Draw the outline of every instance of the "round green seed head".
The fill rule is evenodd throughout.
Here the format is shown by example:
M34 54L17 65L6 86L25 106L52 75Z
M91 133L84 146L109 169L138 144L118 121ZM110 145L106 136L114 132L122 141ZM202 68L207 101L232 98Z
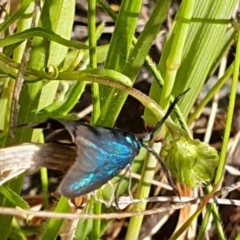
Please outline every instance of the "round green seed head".
M173 177L174 177L181 183L194 187L199 184L205 184L209 182L213 179L215 170L217 166L219 161L219 157L217 151L212 147L205 143L198 140L194 140L182 138L177 139L179 140L170 141L167 145L163 147L161 155L165 160L168 167Z

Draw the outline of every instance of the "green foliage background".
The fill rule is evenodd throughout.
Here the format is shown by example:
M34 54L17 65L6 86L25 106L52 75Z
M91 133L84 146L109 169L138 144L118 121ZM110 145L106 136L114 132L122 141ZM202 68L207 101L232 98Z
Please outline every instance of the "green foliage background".
M204 84L213 73L233 42L236 31L228 25L238 0L232 0L212 0L183 0L172 25L159 62L155 67L147 55L157 35L170 7L171 1L167 0L156 1L151 14L144 28L139 37L135 39L134 35L139 14L142 4L141 0L131 1L123 0L118 14L114 13L105 2L101 0L88 2L88 25L89 35L86 43L70 41L75 11L75 0L65 0L40 1L41 7L35 11L35 2L31 0L22 0L18 9L12 16L6 15L5 21L0 25L0 31L6 35L0 41L3 51L0 55L1 90L0 107L0 147L11 145L9 131L17 114L17 124L39 121L48 117L66 117L81 96L86 86L86 81L92 82L93 110L92 123L105 126L113 126L125 101L128 93L138 99L146 108L144 115L144 119L148 125L155 125L163 114L161 109L166 110L174 97L188 88L192 88L178 106L178 111L182 120L186 119ZM97 46L96 42L102 34L103 24L96 28L95 24L96 20L95 9L97 4L102 7L113 19L116 23L110 44L103 46ZM80 221L75 234L75 239L99 239L106 229L107 223L99 220ZM2 216L0 218L0 225L1 239L26 239L26 232L18 224L12 216ZM147 65L155 78L148 97L140 94L131 89L143 64ZM151 184L147 186L141 183L151 181L154 175L154 171L146 171L150 166L153 170L156 166L156 159L143 153L140 158L145 159L142 169L142 177L138 189L137 198L148 197ZM10 197L5 191L1 191L0 198L0 205L8 207L19 206L22 199L19 195L22 183L22 176L7 185L7 193L14 194L14 201L9 201ZM30 231L39 232L41 239L56 239L63 220L51 220L42 227ZM20 130L16 132L15 143L34 142L42 141L40 131ZM234 65L231 65L216 85L209 93L201 106L202 109L233 73ZM137 239L141 227L142 217L132 217L129 224L126 239ZM91 201L90 205L95 208L87 207L84 212L99 214L103 211L102 205ZM20 66L26 56L26 40L30 40L30 46L29 59L24 70ZM68 203L63 197L59 202L56 210L61 212L68 211ZM226 152L223 152L217 183L222 175ZM18 30L10 36L8 29L16 21ZM219 222L217 229L220 239L225 238ZM19 112L15 103L16 91L19 91ZM19 73L24 75L23 87L18 80ZM197 109L190 117L192 122L201 109ZM135 209L145 209L146 204L138 204ZM97 63L105 63L102 69L97 68ZM61 83L63 91L59 94L56 93ZM33 20L33 11L36 12L35 27ZM47 173L43 171L41 177L47 179ZM140 167L134 164L133 172ZM21 208L27 208L26 204L21 204ZM172 126L170 122L166 122L168 126ZM122 189L126 188L123 182ZM153 100L162 107L156 105Z

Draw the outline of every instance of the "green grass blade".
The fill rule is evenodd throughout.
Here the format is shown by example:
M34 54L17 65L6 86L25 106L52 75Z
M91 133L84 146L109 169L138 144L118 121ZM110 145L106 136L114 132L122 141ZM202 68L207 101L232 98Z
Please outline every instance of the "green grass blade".
M138 74L152 45L152 43L155 39L158 33L160 27L166 15L171 2L171 1L166 0L156 3L148 21L136 44L130 52L127 60L122 70L123 74L127 76L134 82ZM110 95L105 95L109 97L108 98L102 110L100 119L98 120L98 124L102 125L103 124L102 120L107 118L107 122L104 122L105 125L109 126L113 125L127 97L127 94L122 93L116 90L112 89Z
M127 60L131 48L139 13L141 6L142 2L141 0L131 1L124 0L121 4L120 10L117 16L116 25L111 40L107 57L105 64L105 68L112 69L121 72ZM101 108L104 104L111 91L111 89L106 87L100 86L100 94L102 98L101 101Z
M36 28L29 29L24 31L5 38L0 40L0 47L4 47L7 46L24 41L25 40L34 37L41 37L57 43L62 45L66 47L74 48L79 49L88 49L88 46L85 44L78 41L70 41L64 38L50 30L41 28L40 27L36 27Z
M186 39L187 39L189 30L190 22L192 17L195 4L194 0L191 1L185 0L183 1L182 1L177 19L178 19L181 19L178 23L178 20L176 22L176 23L174 31L174 35L172 45L168 56L166 60L166 71L164 77L164 83L160 99L161 105L165 111L168 108L171 96L172 91L175 84L176 77L178 69L181 63L183 55L183 51Z
M19 18L22 17L25 12L28 8L29 6L32 2L32 0L23 0L21 3L20 7L19 8L13 15L8 18L2 23L0 25L0 32L4 31L5 30L15 21Z
M47 227L42 234L41 239L43 240L56 239L58 235L60 229L64 221L64 219L52 219L48 222ZM56 206L55 212L59 212L63 213L64 212L68 212L70 208L68 203L68 199L62 197L58 203L57 208Z
M233 0L229 1L227 6L225 0L217 1L212 0L205 2L203 5L203 1L197 1L194 12L189 31L188 38L185 44L182 61L176 76L173 92L174 96L184 91L184 89L191 88L191 90L187 96L179 104L184 117L188 114L192 107L210 71L217 54L218 49L221 44L219 39L223 39L226 33L227 25L230 18L236 5L237 1ZM159 69L164 78L166 69L166 62L173 43L173 37L176 24L175 24L171 32L165 45L159 65ZM151 88L150 95L155 100L160 103L159 88L158 84L154 82ZM178 18L178 13L175 20L180 24L185 24Z
M29 209L29 206L26 201L23 200L22 197L19 196L16 192L12 191L12 189L7 186L0 186L0 193L13 204L23 209Z

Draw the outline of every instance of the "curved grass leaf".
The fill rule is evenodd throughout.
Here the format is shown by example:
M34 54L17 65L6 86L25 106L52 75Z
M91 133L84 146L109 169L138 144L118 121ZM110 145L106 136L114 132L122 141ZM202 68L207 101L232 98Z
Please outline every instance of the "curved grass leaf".
M78 41L71 41L63 38L59 35L47 29L39 28L41 27L37 27L35 28L29 29L19 33L17 33L11 36L5 37L6 38L0 40L0 47L4 47L13 44L24 41L24 40L35 37L42 37L49 40L53 41L59 44L63 45L67 47L81 49L88 49L88 46L85 44Z

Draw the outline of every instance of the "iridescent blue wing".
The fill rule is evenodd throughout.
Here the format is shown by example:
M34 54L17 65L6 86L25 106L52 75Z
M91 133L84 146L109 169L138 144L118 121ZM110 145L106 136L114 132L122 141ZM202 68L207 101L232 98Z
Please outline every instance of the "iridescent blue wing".
M112 178L129 164L130 164L138 153L142 145L141 140L130 134L122 130L92 126L75 121L69 122L61 122L70 133L77 147L77 159L73 166L71 167L59 186L59 193L70 198L86 194L100 187Z

